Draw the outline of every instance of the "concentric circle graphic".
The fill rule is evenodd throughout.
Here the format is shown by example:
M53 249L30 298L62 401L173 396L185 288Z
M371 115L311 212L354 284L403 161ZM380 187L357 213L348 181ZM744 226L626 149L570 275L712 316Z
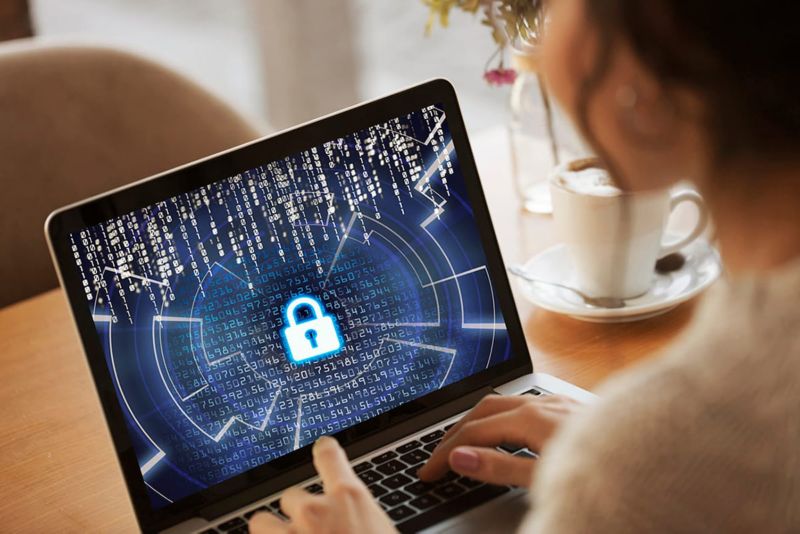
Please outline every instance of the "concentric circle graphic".
M163 506L309 444L321 435L334 433L455 382L506 359L510 349L442 106L432 106L167 200L73 235L73 247L117 392L154 506ZM342 350L298 364L289 356L283 332L287 304L300 294L314 297L336 324L342 340Z

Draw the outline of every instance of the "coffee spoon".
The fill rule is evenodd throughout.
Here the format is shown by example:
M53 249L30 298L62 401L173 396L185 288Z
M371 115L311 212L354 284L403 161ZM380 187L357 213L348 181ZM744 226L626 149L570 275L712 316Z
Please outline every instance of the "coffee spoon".
M592 297L575 288L569 286L554 282L538 279L531 275L524 267L517 265L510 265L507 270L515 275L533 283L540 283L556 287L570 291L578 296L588 305L593 307L611 309L618 309L626 306L625 300L617 297Z

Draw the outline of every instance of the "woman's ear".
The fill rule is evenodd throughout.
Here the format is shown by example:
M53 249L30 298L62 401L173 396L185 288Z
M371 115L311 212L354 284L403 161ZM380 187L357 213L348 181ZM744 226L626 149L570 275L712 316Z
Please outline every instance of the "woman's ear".
M676 93L655 77L634 55L628 46L620 44L616 49L614 63L608 78L614 121L619 133L632 148L645 149L649 147L663 150L678 140L680 135L679 106Z
M663 90L645 90L639 80L633 80L628 83L623 83L616 88L614 96L615 117L620 132L628 141L632 145L638 145L645 149L649 144L663 149L667 144L674 143L678 136L678 112L675 104Z
M625 44L617 43L608 71L591 104L592 126L600 143L614 162L624 187L636 190L667 187L679 180L696 176L703 154L702 124L699 118L699 99L694 98L690 91L666 85L649 71Z

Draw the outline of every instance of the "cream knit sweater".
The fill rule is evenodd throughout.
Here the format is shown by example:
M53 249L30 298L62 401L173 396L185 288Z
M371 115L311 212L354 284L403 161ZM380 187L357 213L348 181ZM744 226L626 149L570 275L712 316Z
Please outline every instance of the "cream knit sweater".
M535 503L520 531L552 533L733 532L800 532L800 260L766 275L721 281L707 293L690 327L663 357L643 364L612 379L599 390L600 401L563 426L543 452L532 494Z

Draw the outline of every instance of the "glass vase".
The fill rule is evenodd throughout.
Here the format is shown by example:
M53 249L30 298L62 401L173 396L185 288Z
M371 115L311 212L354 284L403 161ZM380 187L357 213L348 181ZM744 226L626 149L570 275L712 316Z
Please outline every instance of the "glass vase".
M530 54L516 54L512 59L518 75L511 88L509 133L512 169L514 182L526 211L541 214L551 214L552 210L548 180L551 171L561 160L561 152L556 135L554 123L554 109L535 64L535 56Z

